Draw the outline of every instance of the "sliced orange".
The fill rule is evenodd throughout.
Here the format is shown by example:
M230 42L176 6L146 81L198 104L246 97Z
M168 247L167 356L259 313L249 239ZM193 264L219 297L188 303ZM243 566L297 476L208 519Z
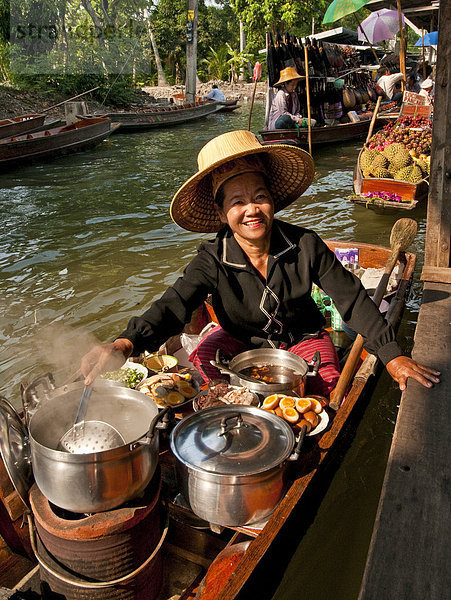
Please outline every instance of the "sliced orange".
M323 406L320 401L314 398L309 398L311 402L311 409L317 414L321 413L323 409Z
M298 411L293 407L287 407L283 409L283 418L288 422L292 424L294 424L298 421L300 417Z
M298 398L296 401L296 408L298 412L302 414L312 409L312 403L310 398Z
M280 408L283 410L286 408L294 408L296 403L294 398L293 398L289 396L285 396L280 399L279 404Z
M295 431L300 433L302 429L303 426L305 425L307 429L307 433L309 433L311 431L312 427L311 423L305 420L306 419L301 419L301 420L297 422L294 426Z
M317 426L319 422L319 418L317 414L313 411L307 411L307 412L303 414L303 418L310 423L311 423L313 429Z
M279 404L279 397L277 394L273 394L265 398L262 404L262 408L269 410L275 409Z

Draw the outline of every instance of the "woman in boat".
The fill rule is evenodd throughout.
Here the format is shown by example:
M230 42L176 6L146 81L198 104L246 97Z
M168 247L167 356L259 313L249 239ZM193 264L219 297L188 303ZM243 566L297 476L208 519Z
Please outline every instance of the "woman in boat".
M137 356L145 350L154 351L171 336L180 333L196 308L210 295L219 324L198 346L190 357L194 365L210 379L222 376L210 363L219 348L229 358L247 349L264 347L285 349L309 360L318 349L322 360L319 376L311 378L311 393L326 395L333 389L339 376L339 366L333 343L324 328L324 319L311 297L312 284L316 283L332 298L344 319L352 329L363 334L369 351L377 354L403 390L409 376L428 387L438 382L438 372L403 356L393 331L369 297L358 278L345 269L323 241L313 231L275 219L273 214L293 203L309 186L314 176L314 164L310 154L296 147L284 145L262 146L250 131L234 131L216 137L203 147L198 156L199 170L175 193L170 210L172 219L187 231L217 233L214 239L203 242L180 278L143 315L131 319L127 327L114 342L95 347L83 357L81 367L87 385L100 373L108 368L112 358L117 354L122 362L131 355Z
M287 67L281 71L279 79L273 86L280 87L272 103L268 120L268 129L286 129L295 128L296 125L308 127L308 119L304 118L300 113L300 105L298 96L295 90L299 81L303 78L293 67ZM316 120L310 119L312 127L316 124Z

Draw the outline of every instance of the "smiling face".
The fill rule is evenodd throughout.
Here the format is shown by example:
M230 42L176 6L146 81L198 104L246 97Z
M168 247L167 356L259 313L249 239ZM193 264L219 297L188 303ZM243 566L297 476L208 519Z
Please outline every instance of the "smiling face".
M274 215L274 204L261 173L248 172L234 177L226 181L223 185L224 200L222 207L216 206L221 222L229 226L239 244L248 243L259 245L269 243Z

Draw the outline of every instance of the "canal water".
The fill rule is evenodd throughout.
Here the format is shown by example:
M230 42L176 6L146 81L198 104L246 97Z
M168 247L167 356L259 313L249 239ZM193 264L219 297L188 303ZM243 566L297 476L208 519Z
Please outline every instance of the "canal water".
M184 266L195 253L200 240L212 237L183 231L172 222L167 211L174 192L196 169L196 156L201 147L214 136L233 129L247 128L249 105L233 113L216 115L182 126L139 134L115 135L92 151L64 157L46 164L30 166L0 176L1 231L0 236L0 393L20 407L19 384L51 370L59 383L78 369L80 358L95 341L109 341L122 330L131 316L140 313L181 274ZM319 600L350 600L357 599L395 421L400 394L386 373L382 374L353 441L296 553L288 563L274 600L297 600L304 598ZM418 253L415 279L398 338L407 352L411 349L421 294L419 275L422 266L426 216L424 208L411 215L378 214L350 202L347 197L352 191L352 174L361 142L351 142L315 151L316 176L307 193L279 215L286 220L312 228L323 237L389 245L391 227L399 216L413 216L419 221L419 231L411 249ZM255 105L251 129L257 133L264 120L264 105Z

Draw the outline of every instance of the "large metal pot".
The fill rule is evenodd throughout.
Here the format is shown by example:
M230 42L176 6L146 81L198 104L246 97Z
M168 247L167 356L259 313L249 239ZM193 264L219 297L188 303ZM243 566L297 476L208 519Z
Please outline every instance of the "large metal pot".
M288 393L294 391L302 396L305 395L307 378L316 375L320 365L320 352L315 353L313 360L309 363L297 355L287 351L279 349L262 348L245 351L239 354L230 361L228 367L239 375L231 375L231 384L246 387L252 391L265 395L276 393ZM238 373L249 367L261 367L259 366L271 365L278 383L250 382L248 378L242 380ZM311 366L313 371L308 371Z
M89 513L110 510L136 497L147 485L151 479L158 463L159 441L155 431L158 421L163 415L152 400L140 392L126 388L104 380L94 382L85 421L101 421L114 427L126 442L122 446L111 449L82 454L74 454L57 449L61 438L73 425L83 388L83 382L78 382L53 390L30 419L28 430L28 442L24 444L24 450L28 451L35 481L44 496L58 507L77 513Z
M295 437L291 427L276 415L256 407L244 406L221 406L202 410L180 421L171 433L171 448L177 459L177 473L179 485L182 493L196 515L209 522L225 526L238 526L259 522L270 515L281 499L286 489L288 461L298 459L303 436L299 440L294 453Z

